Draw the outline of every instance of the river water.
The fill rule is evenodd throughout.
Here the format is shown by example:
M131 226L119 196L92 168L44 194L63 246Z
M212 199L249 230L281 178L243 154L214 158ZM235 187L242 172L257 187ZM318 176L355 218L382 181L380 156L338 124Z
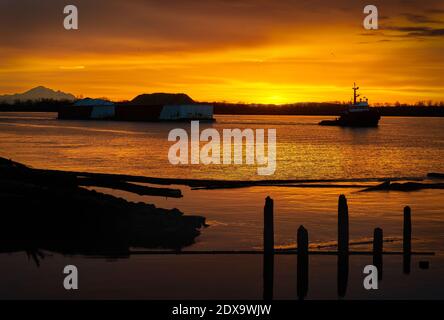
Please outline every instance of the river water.
M279 116L218 116L214 124L201 124L201 128L229 129L277 129L276 170L274 176L258 176L255 165L171 165L168 160L168 150L173 143L167 140L169 131L179 126L189 131L189 125L174 123L149 123L58 121L55 113L1 113L0 118L0 155L39 168L134 174L156 177L241 180L278 179L310 179L355 180L361 185L371 178L424 178L428 172L444 172L444 118L418 118L384 117L378 128L356 129L317 126L318 121L329 117ZM379 290L367 291L362 286L364 265L372 263L372 256L351 256L347 298L374 299L444 298L444 190L427 190L412 192L358 192L363 188L330 188L263 187L217 190L193 190L181 186L184 197L178 200L135 195L104 189L99 190L137 201L144 201L168 208L177 208L186 213L204 215L210 224L187 250L260 249L262 244L262 212L265 197L269 195L275 200L275 244L280 247L295 246L296 230L302 224L308 229L310 242L313 247L335 244L337 224L337 200L340 193L347 196L350 214L350 238L353 244L352 249L370 250L374 227L381 227L388 242L384 243L385 250L402 250L402 208L408 204L412 209L413 250L435 251L434 257L413 256L410 275L403 274L402 256L384 256L384 277ZM260 256L139 256L113 261L64 256L53 254L46 258L38 269L22 252L1 256L0 297L7 298L209 298L262 298L262 261ZM311 256L308 298L321 299L336 299L336 258L332 256ZM296 299L296 256L277 256L275 260L275 298ZM81 289L75 294L67 293L61 285L63 265L77 265L82 275ZM417 267L420 260L431 261L427 271Z

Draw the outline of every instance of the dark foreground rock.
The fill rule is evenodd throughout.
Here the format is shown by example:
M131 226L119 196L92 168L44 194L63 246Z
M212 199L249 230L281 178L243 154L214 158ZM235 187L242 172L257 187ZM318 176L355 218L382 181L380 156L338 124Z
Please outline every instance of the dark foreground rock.
M67 254L101 255L112 256L126 255L131 248L158 248L179 249L191 244L200 233L199 229L205 225L205 218L200 216L187 216L177 209L162 209L150 204L129 202L123 199L86 189L78 185L78 178L68 173L32 169L16 162L0 158L0 252L28 251L34 254L40 250L45 250Z

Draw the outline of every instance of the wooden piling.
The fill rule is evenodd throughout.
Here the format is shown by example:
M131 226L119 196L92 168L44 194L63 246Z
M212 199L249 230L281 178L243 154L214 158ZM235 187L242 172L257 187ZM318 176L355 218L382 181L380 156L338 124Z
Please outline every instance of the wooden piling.
M309 266L309 262L308 243L309 245L308 236L308 232L302 225L298 228L297 235L297 294L300 300L303 300L306 296L308 292L308 282Z
M268 301L273 299L274 273L274 234L273 211L273 200L268 196L265 201L264 212L264 229L263 244L264 248L263 261L263 299Z
M349 226L348 207L346 198L344 195L340 195L338 203L338 254L348 254L349 248Z
M383 260L382 256L383 252L383 230L380 228L375 228L374 230L373 251L373 265L377 267L378 271L378 280L382 280L383 266Z
M269 197L267 197L265 201L264 212L264 235L263 239L264 243L264 253L274 253L274 229L273 204L273 200Z
M337 275L338 293L339 297L344 297L346 294L348 280L349 258L348 256L349 252L349 225L348 208L347 201L345 195L340 195L338 203L338 246Z
M406 275L410 273L411 261L411 235L412 231L411 222L411 209L408 205L404 209L403 235L403 271Z
M403 236L403 247L404 253L409 254L411 253L411 235L412 231L411 222L411 208L407 205L404 209L404 215Z
M298 228L297 237L297 250L298 256L303 257L308 256L308 231L302 225Z

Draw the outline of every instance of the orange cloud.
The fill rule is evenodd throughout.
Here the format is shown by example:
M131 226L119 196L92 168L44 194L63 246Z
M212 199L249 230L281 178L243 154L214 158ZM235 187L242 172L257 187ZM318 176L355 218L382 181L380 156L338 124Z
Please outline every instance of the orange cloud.
M381 29L377 31L365 31L362 26L364 1L339 0L335 1L281 1L251 0L227 1L218 0L198 1L111 1L78 1L80 20L79 30L74 32L64 30L62 24L62 2L49 0L40 5L33 1L23 1L0 5L0 93L25 90L37 85L43 85L78 95L107 97L118 100L129 99L142 92L185 92L198 100L270 103L286 103L300 101L349 101L349 84L358 81L372 102L394 101L411 102L427 99L444 100L443 65L443 5L441 1L377 1L381 19Z

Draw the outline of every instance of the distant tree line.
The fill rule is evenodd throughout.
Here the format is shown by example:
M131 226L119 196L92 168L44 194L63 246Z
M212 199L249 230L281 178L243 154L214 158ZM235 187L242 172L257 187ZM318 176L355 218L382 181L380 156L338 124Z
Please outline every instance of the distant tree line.
M230 103L225 102L207 103L214 105L214 114L221 114L258 115L330 115L335 116L340 114L347 109L349 103L345 102L303 103L298 103L281 105L265 104ZM420 101L414 104L388 103L376 103L372 106L379 110L382 116L427 116L440 117L444 116L444 102ZM49 99L44 99L36 101L16 101L11 104L0 102L0 111L27 112L58 112L59 109L73 104L73 101L60 101Z
M329 115L336 116L347 110L349 103L341 102L327 102L325 103L300 103L281 105L263 105L236 103L213 103L215 114L274 115ZM387 103L373 105L380 112L382 116L428 116L439 117L444 116L444 102L427 102L421 101L411 105L396 103L393 104Z
M0 102L0 111L26 112L58 112L59 108L73 104L73 101L65 100L42 99L40 100L26 100L28 101L21 100L17 100L12 103Z

